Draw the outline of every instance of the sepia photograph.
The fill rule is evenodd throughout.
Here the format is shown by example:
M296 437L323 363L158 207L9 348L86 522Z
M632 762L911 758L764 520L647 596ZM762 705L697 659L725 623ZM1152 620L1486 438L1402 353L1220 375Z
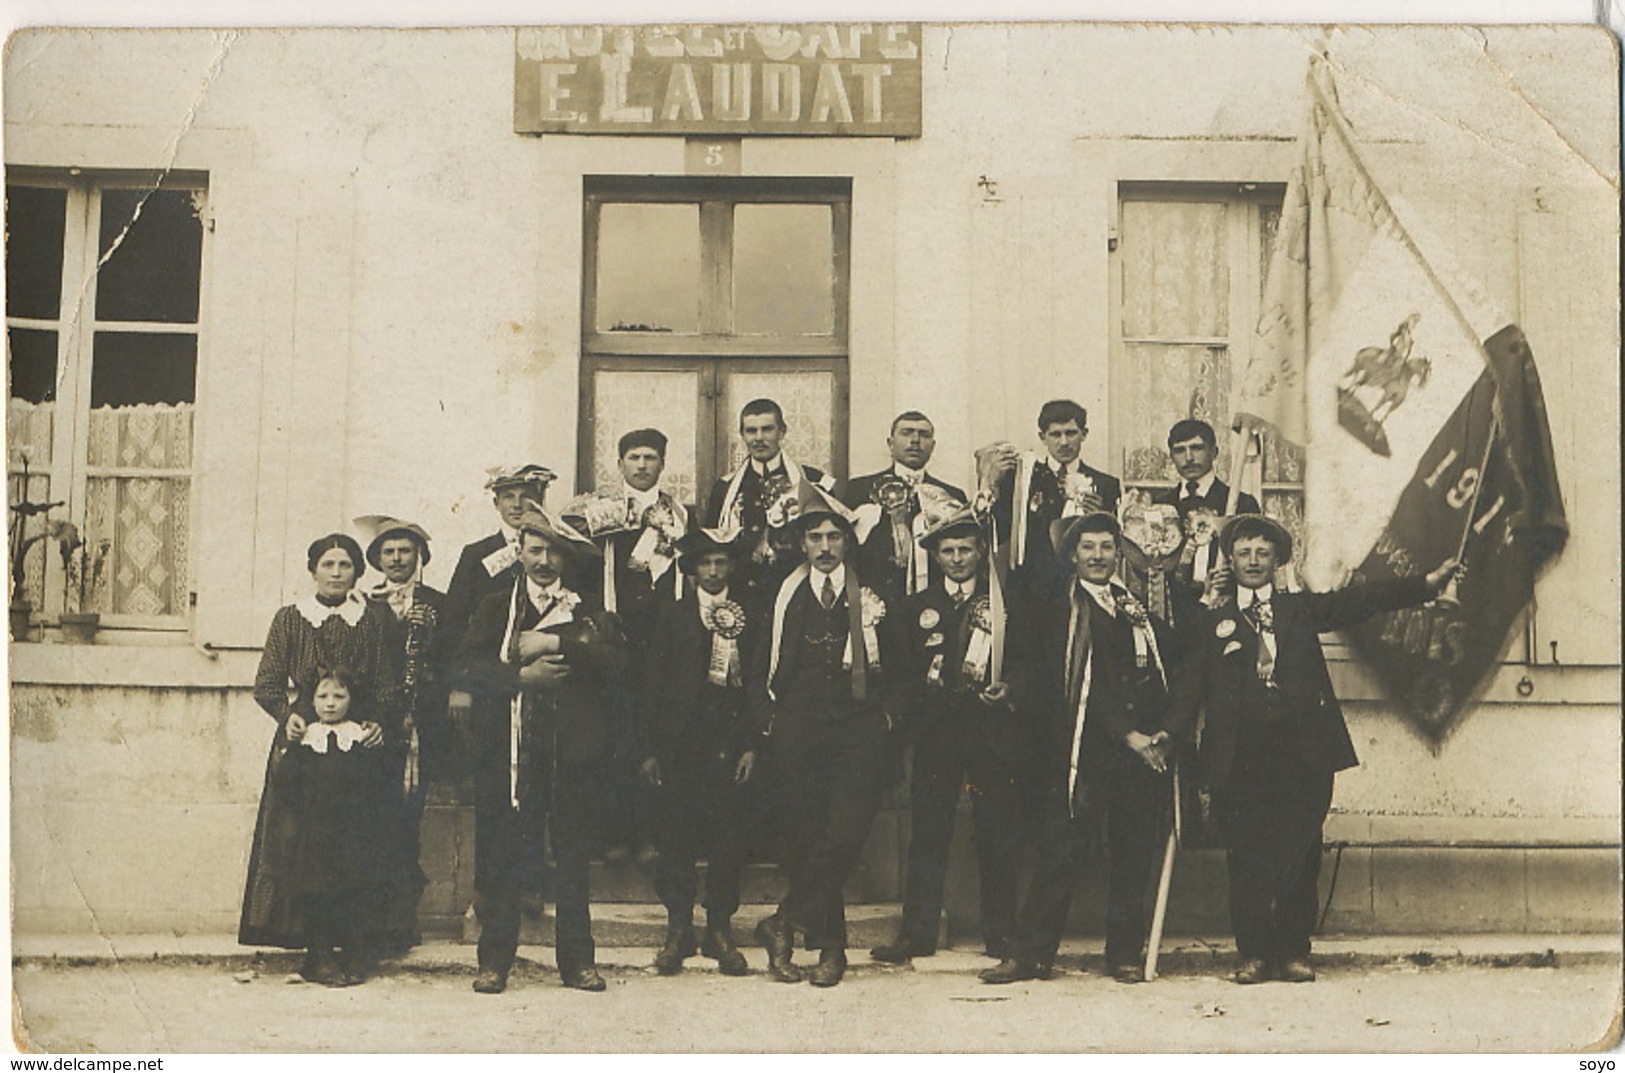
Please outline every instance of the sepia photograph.
M1603 26L900 21L587 22L447 28L18 28L3 69L12 1048L24 1054L1568 1053L1617 1050L1622 1031L1620 277L1621 72L1617 37Z

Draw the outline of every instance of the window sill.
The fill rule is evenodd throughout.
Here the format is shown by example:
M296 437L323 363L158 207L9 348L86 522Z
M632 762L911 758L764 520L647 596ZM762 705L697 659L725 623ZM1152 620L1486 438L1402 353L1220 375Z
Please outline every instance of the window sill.
M178 639L178 643L150 644L99 643L88 645L40 642L10 644L10 677L12 685L81 685L180 688L251 688L259 657L258 650L205 651Z

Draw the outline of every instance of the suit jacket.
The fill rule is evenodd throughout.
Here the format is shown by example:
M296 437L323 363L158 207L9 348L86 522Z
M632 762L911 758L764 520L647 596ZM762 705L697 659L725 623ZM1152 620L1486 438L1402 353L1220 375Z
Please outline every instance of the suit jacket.
M681 600L664 602L658 610L651 638L639 667L643 697L636 719L636 756L656 756L665 767L687 735L722 731L722 747L733 757L760 747L759 729L748 716L745 686L722 688L708 683L713 635L700 618L698 593L690 586ZM730 587L730 597L745 610L745 629L737 640L742 675L747 671L768 628L762 607L753 594Z
M1310 769L1331 772L1354 766L1357 760L1338 700L1334 695L1319 639L1320 633L1352 626L1376 613L1421 604L1432 596L1421 574L1322 593L1275 593L1271 599L1276 651L1273 676L1280 694L1273 699L1284 714L1285 731L1296 746L1301 762ZM1247 712L1257 712L1272 701L1269 688L1257 676L1259 637L1249 618L1232 604L1207 611L1193 623L1185 653L1171 685L1169 730L1177 736L1189 739L1205 707L1199 754L1206 784L1218 790L1230 781L1236 736Z
M641 528L611 534L601 544L605 554L612 557L615 579L617 611L635 652L648 646L659 608L675 599L674 575L678 575L678 567L674 562L653 585L649 570L633 570L629 564L631 553L645 531ZM602 563L595 561L592 583L583 585L602 599ZM691 526L694 517L691 511L688 516ZM684 578L684 590L690 586Z
M463 548L446 593L439 617L438 633L441 639L442 662L449 662L455 659L474 612L488 594L508 591L520 571L516 562L495 576L490 575L483 564L483 560L506 545L506 537L501 530Z
M982 747L1018 769L1029 763L1035 735L1034 708L1020 703L1025 678L1019 638L1024 635L1025 620L1018 607L1006 606L1007 627L1002 676L1010 689L1010 705L992 707L979 700L980 685L966 681L962 668L972 632L971 615L977 602L987 596L986 572L978 579L974 596L957 606L940 579L899 604L899 618L906 649L902 673L906 678L906 722L914 735L927 735L969 730ZM955 729L944 725L951 718L962 724Z
M804 707L825 718L841 719L864 713L887 715L901 711L900 678L891 665L904 657L896 608L891 604L875 629L880 666L868 666L865 701L859 702L852 695L849 675L843 671L830 693L814 697L786 695L808 655L806 635L809 615L822 610L809 582L821 575L814 571L797 586L785 609L779 658L770 683L769 674L773 648L771 616L777 590L764 596L764 634L746 668L748 699L756 726L764 734L768 733L779 709ZM831 634L839 646L849 634L848 599L853 596L852 575L849 570L846 587L835 604Z
M1080 748L1079 783L1095 785L1112 763L1134 759L1125 737L1133 730L1150 735L1169 728L1168 689L1152 660L1144 668L1137 666L1132 628L1120 610L1116 617L1106 612L1089 595L1079 592L1089 616L1090 687ZM1038 644L1028 702L1036 707L1042 735L1036 773L1044 786L1064 789L1070 769L1078 698L1070 692L1066 676L1074 583L1047 598L1038 608L1032 632ZM1172 636L1161 620L1153 616L1149 619L1167 675ZM1121 600L1127 592L1114 580L1111 587Z
M906 595L906 568L894 562L895 548L893 528L888 517L883 515L881 521L873 529L861 547L858 560L864 577L871 580L887 598L900 599ZM843 500L848 507L855 508L871 502L875 485L880 478L890 475L892 471L889 467L882 471L853 478L848 482ZM965 492L927 473L923 480L961 502L969 502ZM941 574L934 561L928 561L929 579L933 584L940 580ZM907 518L911 524L920 511L917 503L912 504Z
M513 589L488 594L476 610L459 647L454 684L474 696L474 732L478 748L506 747L511 700L523 691L527 701L526 727L552 742L559 762L574 763L598 760L624 745L631 689L626 643L617 616L607 613L589 596L582 596L570 623L546 630L561 636L562 652L572 674L551 688L520 687L520 665L501 660ZM540 621L540 613L526 600L517 626L526 630Z
M995 491L993 514L1001 544L1009 544L1013 527L1013 509L1027 510L1026 548L1022 567L1013 575L1013 584L1039 603L1052 592L1065 588L1071 571L1057 560L1049 535L1050 523L1062 516L1065 505L1065 490L1046 460L1034 468L1030 490L1024 494L1024 504L1013 504L1013 498L1020 493L1015 487L1020 467L1001 476ZM1080 463L1082 472L1093 481L1105 511L1115 513L1120 499L1120 484L1114 476Z

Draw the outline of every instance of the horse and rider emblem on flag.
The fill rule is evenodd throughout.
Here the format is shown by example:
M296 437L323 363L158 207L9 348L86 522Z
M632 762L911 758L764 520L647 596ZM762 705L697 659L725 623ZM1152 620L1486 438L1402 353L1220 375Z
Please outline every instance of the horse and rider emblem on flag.
M1339 424L1376 454L1387 459L1392 452L1382 423L1405 402L1413 381L1418 389L1426 387L1431 367L1428 357L1411 357L1414 341L1413 330L1422 317L1413 311L1394 330L1386 347L1362 347L1337 386Z

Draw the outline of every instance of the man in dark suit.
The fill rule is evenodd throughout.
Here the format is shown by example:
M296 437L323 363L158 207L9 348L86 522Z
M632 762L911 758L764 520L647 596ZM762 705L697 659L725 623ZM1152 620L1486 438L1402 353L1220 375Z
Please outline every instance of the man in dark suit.
M565 569L573 557L598 555L590 540L533 504L519 518L521 572L507 590L489 594L477 608L462 641L457 664L458 684L473 695L476 906L481 925L475 990L484 994L504 991L517 948L521 896L537 887L543 864L543 826L548 826L555 868L557 960L564 985L599 992L606 986L596 969L588 903L588 868L606 763L624 729L626 683L629 669L618 619L564 584Z
M658 791L658 848L654 883L667 912L667 937L653 964L661 975L675 974L696 950L716 960L724 975L743 975L749 970L731 932L731 917L738 910L750 815L757 805L753 775L762 745L759 728L748 715L742 669L763 636L764 624L759 606L744 587L730 585L741 550L730 533L699 528L677 540L678 566L692 581L681 600L660 604L641 667L644 697L637 722L642 775ZM696 945L692 912L698 885L696 861L707 860L705 891L706 924L704 940Z
M603 552L600 576L587 586L608 610L620 616L634 663L640 663L650 641L658 608L681 594L683 574L676 567L675 541L688 530L689 513L660 483L666 459L667 437L657 429L643 428L623 433L618 442L619 482L576 497L560 511L567 521L596 541ZM649 800L635 770L641 757L619 758L612 768L603 826L607 860L620 860L637 853L642 860L652 857L654 819Z
M1183 622L1197 612L1197 605L1203 594L1209 572L1218 564L1218 543L1210 538L1205 545L1192 540L1189 519L1193 513L1200 511L1217 518L1229 515L1262 513L1258 501L1246 491L1238 491L1235 509L1230 509L1230 486L1213 473L1217 450L1216 435L1211 425L1199 419L1187 419L1174 423L1167 439L1169 453L1181 482L1173 488L1156 490L1152 497L1154 503L1176 506L1187 539L1169 572L1170 591L1174 602L1175 623Z
M1170 735L1165 727L1167 691L1163 660L1169 634L1116 580L1122 531L1113 515L1097 512L1055 522L1050 536L1056 554L1072 567L1072 584L1040 608L1029 631L1038 646L1032 684L1026 689L1043 723L1038 758L1033 770L1037 816L1037 863L1021 912L1016 943L1008 960L980 974L985 982L999 984L1049 977L1076 886L1102 822L1110 861L1106 922L1107 972L1125 984L1144 981L1142 962L1149 924L1149 889L1173 804L1168 759Z
M756 399L745 404L740 413L739 430L748 456L736 470L717 480L710 494L704 520L704 526L740 532L750 556L748 575L765 592L771 592L801 559L783 509L799 495L803 481L833 495L838 491L834 480L815 466L799 464L782 451L782 441L788 430L780 405L770 399Z
M1009 958L1016 922L1016 891L1021 829L1020 776L1030 761L1033 734L1026 711L1013 707L1008 665L997 681L993 677L994 634L985 541L977 516L968 507L944 519L920 537L938 567L939 579L901 604L899 619L907 641L902 670L911 692L909 726L914 748L911 781L912 819L901 930L897 938L870 951L877 960L898 963L936 952L950 842L961 789L969 784L979 868L982 937L990 956Z
M884 516L860 549L858 562L863 574L887 598L894 601L925 590L939 575L930 555L917 541L924 531L923 496L943 501L968 502L964 492L928 473L926 467L935 451L934 425L922 412L908 411L895 417L886 443L894 461L888 469L850 479L844 500L851 509L875 502L883 508Z
M880 596L862 584L850 556L860 537L840 503L808 487L793 526L802 548L802 561L776 590L767 644L760 646L746 678L758 720L768 738L769 778L782 798L786 841L784 867L789 886L775 913L758 926L755 937L768 950L770 975L782 983L804 979L792 958L794 937L802 934L806 948L820 950L819 962L806 977L817 987L839 984L847 966L843 886L857 863L875 816L891 762L890 669L903 654L895 636L896 623Z
M1001 545L1008 545L1013 585L1037 599L1066 587L1071 572L1056 560L1050 542L1050 526L1055 520L1096 511L1116 513L1121 489L1116 477L1088 466L1078 457L1088 433L1087 412L1078 402L1062 399L1044 403L1036 420L1046 456L1042 458L1016 451L1010 444L995 444L978 452L979 481L986 491L982 498L991 508Z
M455 656L474 611L489 593L509 590L518 574L519 521L526 502L544 503L547 487L556 478L554 472L538 464L490 468L485 487L490 492L501 523L497 532L463 547L449 585L440 616L439 635L444 660ZM465 691L454 689L448 694L451 712L465 715L473 702Z
M1318 635L1351 626L1378 612L1421 604L1440 592L1456 568L1449 560L1433 572L1322 593L1275 592L1275 573L1292 555L1291 534L1267 516L1242 515L1227 523L1218 540L1230 566L1214 571L1208 602L1217 603L1233 572L1236 598L1210 608L1186 636L1189 647L1171 689L1169 727L1176 737L1189 737L1205 708L1199 760L1227 849L1231 917L1240 961L1236 982L1250 984L1273 978L1306 983L1316 978L1309 961L1311 934L1316 922L1316 883L1322 850L1322 827L1331 799L1335 772L1358 763L1327 669Z
M446 709L446 671L443 648L438 635L444 595L421 581L422 568L430 561L430 538L423 528L413 523L382 515L368 515L353 520L367 542L364 559L382 574L382 580L366 592L368 599L387 609L399 627L396 637L401 646L402 690L408 705L403 721L396 782L407 806L402 810L401 857L410 863L410 883L380 911L378 947L385 952L401 952L420 941L415 913L427 880L419 867L421 822L429 782L448 778L451 738Z

